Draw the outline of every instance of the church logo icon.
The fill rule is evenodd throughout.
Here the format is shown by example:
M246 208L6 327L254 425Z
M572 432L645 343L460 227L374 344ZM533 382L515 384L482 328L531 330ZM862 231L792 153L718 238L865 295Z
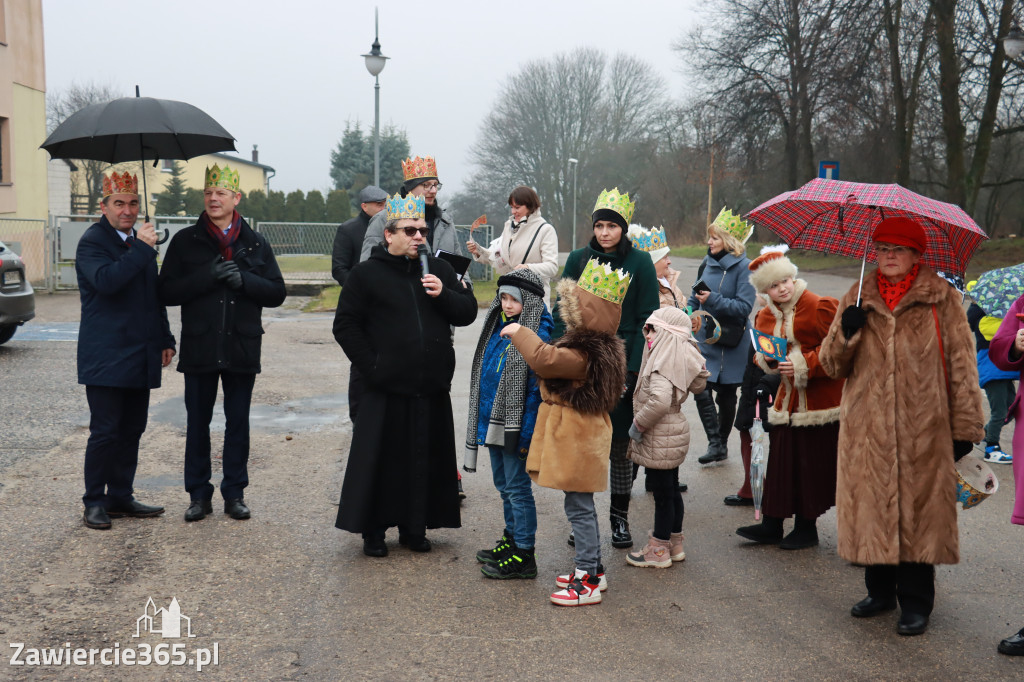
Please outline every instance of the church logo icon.
M191 632L191 619L181 613L180 606L176 598L173 598L167 608L157 608L151 596L147 602L142 616L137 619L135 638L141 637L144 633L159 634L163 639L189 638L197 636Z

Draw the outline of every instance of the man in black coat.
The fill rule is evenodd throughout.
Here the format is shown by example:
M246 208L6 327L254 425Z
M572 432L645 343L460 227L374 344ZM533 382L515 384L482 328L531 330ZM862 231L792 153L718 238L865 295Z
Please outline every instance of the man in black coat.
M286 297L285 285L271 247L263 236L253 231L235 209L240 200L238 173L225 166L222 170L216 165L207 169L204 196L205 209L196 224L178 232L169 245L159 277L159 295L167 306L181 305L182 345L177 370L185 374L185 402L187 414L184 479L191 500L184 520L199 521L212 511L210 424L220 382L224 392L225 431L223 457L223 476L220 486L225 512L235 519L248 519L251 514L242 494L248 484L249 412L255 377L261 370L262 307L278 307Z
M79 383L85 385L90 412L90 433L85 454L84 524L91 529L110 529L112 516L151 517L164 513L164 508L142 504L133 498L133 485L138 459L139 442L147 424L150 389L160 387L162 367L168 366L175 352L175 341L169 328L166 310L157 298L156 233L153 224L146 222L138 232L133 231L140 210L136 176L114 172L103 178L102 218L85 232L76 249L76 270L81 300L81 316L77 354Z
M427 231L423 197L389 198L384 244L373 248L370 258L353 268L340 296L333 329L334 336L366 382L362 406L356 418L336 527L363 535L365 555L386 557L385 533L388 527L399 526L399 542L414 551L427 552L432 548L425 534L427 528L460 527L454 430L450 393L455 357L450 326L468 326L476 317L477 305L471 289L463 285L447 262L426 255L429 274L422 272L416 249L425 244Z
M360 252L365 234L371 218L383 210L388 194L378 187L370 185L363 188L359 194L360 205L361 209L359 215L340 225L335 236L332 255L332 276L343 286L352 267L360 262ZM363 390L362 378L354 365L350 365L348 390L349 418L354 424Z

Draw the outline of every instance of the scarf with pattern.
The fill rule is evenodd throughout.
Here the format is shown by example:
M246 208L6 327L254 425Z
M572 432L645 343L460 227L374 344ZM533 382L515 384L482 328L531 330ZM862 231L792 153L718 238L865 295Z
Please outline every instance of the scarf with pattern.
M241 217L237 211L234 210L229 229L225 232L210 220L205 210L199 217L199 222L203 224L208 233L217 243L220 251L225 260L231 260L233 253L233 247L240 233Z
M917 277L920 269L920 263L914 265L905 277L898 282L892 283L878 270L877 278L879 290L881 297L891 311L895 308L903 297L909 291Z

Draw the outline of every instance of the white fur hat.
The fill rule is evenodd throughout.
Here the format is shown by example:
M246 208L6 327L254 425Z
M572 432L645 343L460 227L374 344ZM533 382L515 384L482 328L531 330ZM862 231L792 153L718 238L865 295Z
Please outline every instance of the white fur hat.
M789 249L788 245L783 244L776 246L768 246L762 247L760 255L750 263L749 268L751 272L749 280L759 293L764 293L772 284L788 277L796 278L798 271L797 267L791 262L785 254Z

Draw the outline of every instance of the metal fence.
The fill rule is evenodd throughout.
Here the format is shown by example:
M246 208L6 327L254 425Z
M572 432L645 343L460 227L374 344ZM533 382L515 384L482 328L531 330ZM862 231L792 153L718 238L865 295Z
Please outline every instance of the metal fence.
M272 247L287 281L321 282L334 283L330 272L333 244L338 225L331 223L262 222L250 221L251 226L265 237ZM99 220L100 215L56 215L48 221L12 221L40 223L40 256L37 262L44 264L44 271L39 278L50 291L77 288L77 277L74 266L75 251L79 240L87 228ZM177 231L196 223L198 216L152 216L159 235L158 257L162 259L170 239ZM491 267L472 262L468 273L474 281L490 280L493 276ZM488 224L478 227L473 238L486 247L492 240L493 227ZM470 234L469 226L456 226L457 238L461 244L469 240ZM0 240L7 241L3 236L4 232L0 227Z
M47 276L47 268L50 260L47 256L47 222L43 220L21 219L0 219L0 241L20 256L24 262L26 273L26 278L35 286L45 283Z

